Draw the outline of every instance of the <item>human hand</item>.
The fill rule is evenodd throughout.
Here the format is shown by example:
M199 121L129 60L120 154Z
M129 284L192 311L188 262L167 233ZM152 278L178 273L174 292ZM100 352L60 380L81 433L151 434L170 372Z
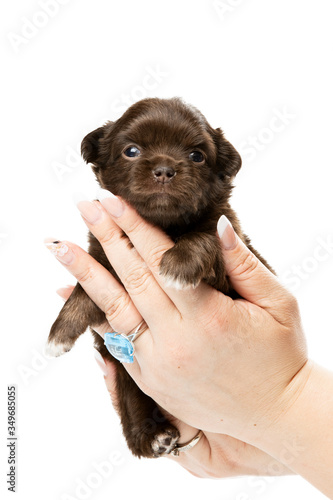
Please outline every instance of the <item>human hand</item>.
M232 300L202 282L196 289L178 291L167 287L159 273L159 264L164 252L173 246L173 242L160 230L143 221L134 210L116 198L105 198L103 202L104 208L98 203L81 202L99 213L92 224L85 219L88 227L99 241L128 293L118 290L116 304L114 294L107 292L115 282L110 274L95 266L93 259L83 259L80 251L81 268L75 260L67 267L78 279L90 297L105 311L114 330L128 331L144 317L150 329L136 341L136 362L125 366L140 388L171 414L193 426L211 432L224 433L245 441L263 431L270 423L270 416L288 401L290 382L307 361L306 346L295 299L282 286L278 281L251 253L235 235L230 226L224 232L224 255L227 271L234 287L246 300ZM131 248L122 231L126 233L137 251ZM117 216L109 216L112 209Z
M262 265L255 276L250 271L248 280L243 280L255 260L247 259L241 273L234 271L234 287L244 296L258 289L254 286L259 280L259 296L250 299L256 300L259 307L244 301L233 301L202 283L195 290L179 291L167 289L158 273L158 265L161 257L173 244L162 232L141 220L131 208L127 207L122 215L113 220L99 204L89 204L99 211L99 220L87 225L100 241L130 295L117 291L117 307L114 307L114 294L107 297L105 290L111 286L113 278L97 266L99 278L86 271L93 269L91 260L85 263L85 270L75 271L75 262L67 266L79 280L87 292L107 314L114 329L131 329L142 315L150 327L150 332L136 341L136 363L127 367L139 386L172 414L181 419L209 431L227 432L235 436L244 430L244 420L248 421L251 414L260 417L258 405L252 395L248 396L249 370L253 386L262 388L258 399L263 404L262 393L266 390L262 379L272 381L276 394L283 385L304 363L306 358L303 335L296 320L285 326L279 315L289 319L295 307L294 301L271 274ZM127 232L139 253L146 260L148 267L144 267L142 257L130 249L119 226ZM247 324L249 316L253 316L251 327L260 325L264 335L254 331L254 338L249 338ZM247 250L239 241L237 247L230 253L240 259L245 259ZM266 362L264 374L258 375L256 368L260 357ZM162 378L153 374L156 363L164 367ZM281 358L288 368L283 378L279 376ZM236 360L235 366L245 375L236 378L231 360ZM278 342L274 335L279 328L283 333L283 342ZM220 387L218 379L222 375L229 388ZM142 364L144 348L148 354L149 362ZM273 298L279 300L279 307L274 307L270 296L273 292ZM290 326L298 326L292 336L287 334ZM227 324L229 329L223 336L219 333ZM226 419L217 418L216 411L220 415L221 408ZM190 363L192 356L197 357L195 367ZM184 410L183 400L192 402ZM115 202L119 204L120 200L108 199L104 203ZM278 378L275 384L271 377L272 373ZM269 403L273 400L269 386ZM240 326L245 326L246 336L241 330ZM265 294L260 296L261 288L265 288ZM218 344L224 344L223 353ZM209 398L203 402L202 395ZM251 353L248 344L254 347ZM151 355L152 347L156 352ZM164 325L161 329L161 318ZM292 364L295 357L298 361Z
M167 454L166 458L173 460L193 475L203 478L222 478L245 475L276 476L293 474L290 469L269 455L255 447L227 435L217 434L206 432L194 448L175 457ZM115 365L106 359L103 359L97 350L95 354L96 360L103 373L106 386L115 410L117 411L116 372ZM174 418L168 414L168 419L179 429L181 437L180 442L187 442L197 433L196 429ZM64 300L68 299L74 287L70 286L56 291ZM102 335L111 328L107 322L103 325L96 326L94 330Z

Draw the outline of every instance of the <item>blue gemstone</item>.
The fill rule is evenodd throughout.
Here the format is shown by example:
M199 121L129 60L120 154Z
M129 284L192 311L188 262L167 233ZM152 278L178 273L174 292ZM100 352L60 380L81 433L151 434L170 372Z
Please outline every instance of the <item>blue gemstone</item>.
M118 360L123 363L133 363L134 359L133 355L134 351L133 345L128 338L121 334L111 333L106 333L104 338L104 342L110 354Z

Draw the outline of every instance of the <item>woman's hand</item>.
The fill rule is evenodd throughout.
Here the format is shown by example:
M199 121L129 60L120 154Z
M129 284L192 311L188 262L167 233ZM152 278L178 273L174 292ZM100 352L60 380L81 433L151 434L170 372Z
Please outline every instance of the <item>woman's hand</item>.
M79 202L79 207L90 230L100 242L106 254L121 280L124 288L99 264L81 249L67 242L68 251L62 258L88 294L106 314L107 319L114 331L130 331L144 318L150 328L135 341L135 363L123 365L141 389L172 415L194 427L209 432L227 434L245 442L263 433L280 407L285 408L289 385L294 376L305 365L307 358L305 342L300 322L296 301L280 284L275 276L266 269L237 237L229 225L225 229L222 242L227 270L234 287L246 300L233 300L202 282L196 289L178 290L167 287L159 273L159 264L164 252L173 246L173 242L160 230L143 221L133 209L116 198L105 198L102 203ZM132 244L123 234L123 230Z
M193 475L203 478L222 478L247 475L274 476L293 474L290 469L269 455L255 447L227 435L210 433L205 434L194 448L175 457L167 454L166 458L173 460ZM95 356L98 364L103 372L105 383L113 405L117 412L116 375L115 365L106 359L103 359L97 350ZM177 427L181 435L180 443L187 442L197 433L196 429L168 415L168 419ZM74 287L70 286L56 291L64 300L68 299ZM103 333L110 329L109 324L95 326L95 330L103 336Z
M280 408L284 409L294 397L294 391L289 390L292 379L305 366L307 359L306 346L295 299L280 284L275 276L267 270L237 237L230 226L225 228L222 243L227 271L234 287L246 300L233 300L202 282L196 289L178 290L167 287L159 273L159 264L164 252L173 246L173 242L160 230L143 221L133 209L114 197L104 199L102 203L79 202L79 207L90 230L100 242L106 254L125 287L120 286L111 275L79 248L67 243L70 248L71 260L67 267L76 277L88 294L105 313L114 331L130 331L144 318L150 328L135 341L136 355L135 362L125 367L141 389L171 414L192 426L209 432L227 434L245 442L263 433ZM123 235L123 230L134 246Z

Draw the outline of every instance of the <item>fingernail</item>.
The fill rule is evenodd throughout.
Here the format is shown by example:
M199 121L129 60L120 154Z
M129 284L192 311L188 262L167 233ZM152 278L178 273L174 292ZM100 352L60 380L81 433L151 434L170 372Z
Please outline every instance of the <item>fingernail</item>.
M99 352L95 348L94 351L94 356L96 361L98 365L102 371L104 376L108 375L107 374L106 364L105 363L103 358Z
M121 216L123 214L125 207L123 203L114 195L111 192L104 189L99 189L97 195L98 200L99 200L107 211L113 216L117 218Z
M236 234L230 222L225 215L222 215L219 220L217 226L217 230L219 237L220 237L223 248L227 250L231 250L234 249L237 243L237 239Z
M73 252L66 243L57 240L53 241L50 241L50 239L45 239L47 240L44 240L45 245L58 260L64 264L68 265L72 262L74 258L74 254Z
M73 195L73 199L79 211L82 216L88 223L93 224L97 223L100 219L102 215L102 211L98 202L92 202L86 199L85 196L80 193L76 193Z

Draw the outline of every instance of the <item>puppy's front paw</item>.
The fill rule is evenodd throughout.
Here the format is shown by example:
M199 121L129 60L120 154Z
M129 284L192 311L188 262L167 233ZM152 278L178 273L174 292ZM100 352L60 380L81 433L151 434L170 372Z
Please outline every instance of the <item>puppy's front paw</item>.
M159 274L164 277L166 285L167 286L180 290L192 287L194 288L198 286L201 280L208 277L208 274L214 273L214 271L207 271L205 268L204 261L200 260L200 256L195 253L184 252L181 248L177 248L177 244L175 246L167 251L162 257Z
M105 319L105 315L94 303L87 295L78 283L72 293L60 312L56 320L52 326L44 352L47 357L57 357L71 350L79 336L92 324L101 324Z
M67 352L72 348L70 346L66 346L66 344L61 343L57 343L51 340L47 342L44 348L44 353L45 357L49 358L58 357Z
M60 313L57 319L52 326L47 342L44 348L44 355L49 358L58 357L71 350L77 337L76 330L73 329L73 325L71 321L67 320L65 313Z

